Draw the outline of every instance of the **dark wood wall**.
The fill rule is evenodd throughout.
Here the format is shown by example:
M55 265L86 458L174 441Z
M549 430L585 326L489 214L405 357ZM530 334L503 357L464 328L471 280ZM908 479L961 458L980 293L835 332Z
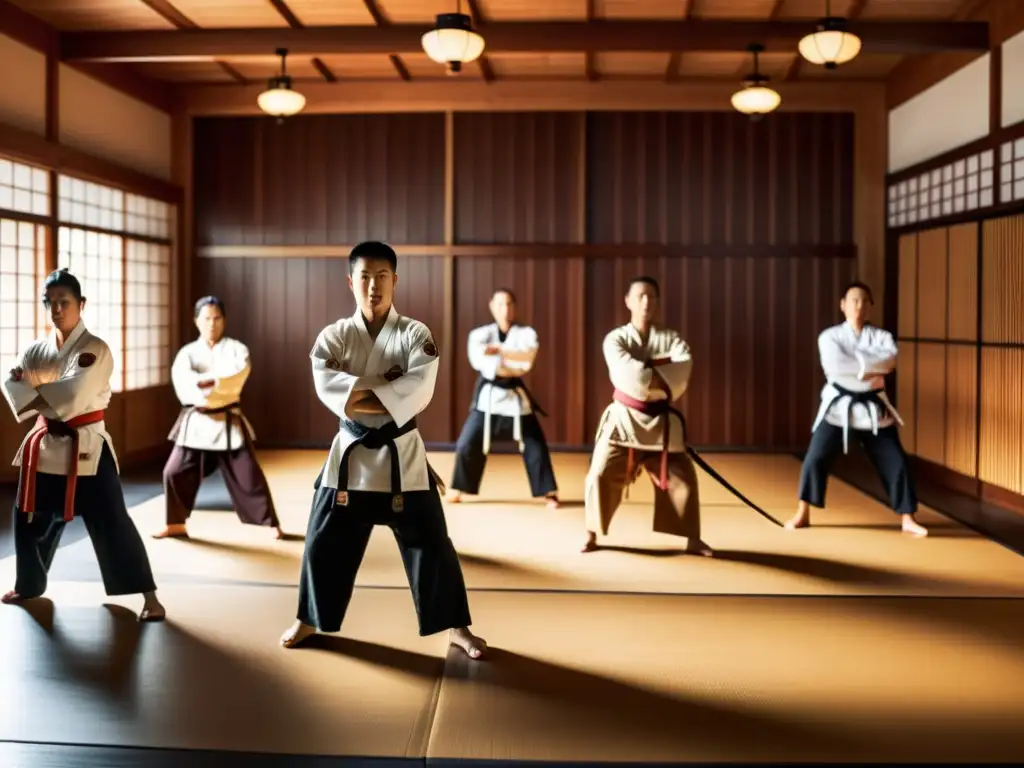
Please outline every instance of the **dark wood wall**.
M365 238L385 239L401 248L396 306L432 327L445 361L433 403L420 421L427 441L453 443L467 410L474 379L466 355L466 334L489 319L486 300L499 285L518 293L520 318L538 329L543 351L529 383L550 414L543 424L553 445L587 447L611 392L600 346L606 332L629 320L621 298L630 277L649 273L663 284L663 323L677 328L691 344L696 362L693 383L683 403L695 445L789 450L806 443L821 380L814 340L823 325L838 321L838 292L857 270L853 233L853 115L780 113L755 124L734 113L557 113L490 113L299 117L279 125L259 117L196 120L194 178L198 260L191 294L218 293L227 301L230 332L251 346L255 370L243 400L263 447L326 445L336 426L314 395L307 356L318 330L354 308L346 281L345 247Z

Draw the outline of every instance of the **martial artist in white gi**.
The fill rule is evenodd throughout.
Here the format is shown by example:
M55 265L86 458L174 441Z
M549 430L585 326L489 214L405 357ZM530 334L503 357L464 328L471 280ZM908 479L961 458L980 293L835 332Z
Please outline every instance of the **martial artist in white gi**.
M278 539L286 538L280 526L269 486L255 454L255 433L239 406L242 390L251 370L250 354L245 344L224 335L226 316L223 302L215 296L205 296L195 304L194 318L201 337L181 347L172 366L172 383L183 408L169 435L175 445L164 469L163 478L166 503L166 528L153 538L188 537L186 522L191 515L202 480L219 467L237 515L244 524L273 527Z
M607 535L610 523L622 500L624 489L635 481L643 469L651 476L655 491L653 531L687 538L687 552L708 556L713 552L700 538L701 527L698 479L692 461L686 451L685 417L671 405L685 393L692 370L691 351L676 331L653 326L659 299L659 286L652 277L638 277L631 281L624 300L632 321L610 332L603 341L603 351L614 391L613 402L607 407L598 426L593 456L585 483L587 539L582 552L598 550L597 534Z
M928 531L914 519L918 503L909 461L900 441L896 424L902 421L886 395L884 377L895 370L898 350L891 333L867 323L873 300L869 286L855 281L845 291L839 305L846 322L823 330L818 339L820 361L827 380L822 390L820 407L812 429L812 437L802 465L797 514L785 525L789 530L810 526L810 506L824 508L829 469L838 454L847 452L851 434L862 445L886 488L891 508L902 516L902 532L925 537Z
M5 604L42 596L47 588L48 572L67 522L81 515L94 548L107 595L144 594L141 621L157 621L165 618L165 610L158 600L152 570L142 539L127 511L111 436L105 430L104 411L111 399L112 354L106 342L88 332L80 315L86 304L79 281L65 269L51 273L45 280L43 302L49 311L53 328L48 336L31 344L4 383L4 396L19 423L35 417L36 422L17 452L13 465L21 467L15 513L16 584L1 599Z
M537 416L543 412L522 378L532 370L539 348L537 333L532 327L515 323L516 300L512 290L502 288L493 293L489 306L495 322L472 330L468 338L468 355L471 366L479 373L471 401L470 412L458 439L450 502L460 502L462 493L478 494L491 444L497 440L513 440L522 454L532 494L535 498L546 497L551 508L558 507L557 488L546 439Z
M375 524L391 526L401 552L416 607L421 636L450 629L450 642L475 659L483 656L487 643L472 634L467 594L459 559L448 533L437 478L430 466L415 420L433 397L439 362L438 351L430 330L422 322L400 315L391 302L398 277L396 253L383 242L366 242L355 247L349 256L349 283L356 300L357 312L323 329L311 352L314 385L319 398L340 420L340 428L315 485L300 579L297 621L280 639L283 646L292 648L316 632L339 632L352 595L357 572Z

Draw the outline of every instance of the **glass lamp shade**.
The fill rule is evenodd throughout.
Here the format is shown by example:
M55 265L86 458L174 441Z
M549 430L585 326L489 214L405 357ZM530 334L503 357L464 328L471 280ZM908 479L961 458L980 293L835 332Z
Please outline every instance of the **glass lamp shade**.
M262 111L270 115L280 117L292 116L302 111L306 103L306 97L288 87L283 87L279 84L261 93L257 100L258 105Z
M751 115L761 115L771 113L781 105L781 97L777 92L770 88L757 84L748 86L733 94L731 101L733 108L744 114Z
M840 29L833 29L822 27L817 31L801 39L798 45L799 54L810 63L824 66L831 69L850 61L859 54L862 44L860 38L853 34Z
M453 70L458 71L463 63L471 62L482 56L485 46L484 38L472 29L470 18L464 14L441 14L436 17L436 27L422 36L421 41L422 46L429 58L438 63L453 65Z

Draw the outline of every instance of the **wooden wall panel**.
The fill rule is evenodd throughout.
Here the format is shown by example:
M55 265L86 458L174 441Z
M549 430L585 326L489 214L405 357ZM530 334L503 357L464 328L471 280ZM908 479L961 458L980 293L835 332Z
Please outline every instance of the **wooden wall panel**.
M950 344L946 346L946 391L944 451L946 468L974 478L977 472L978 429L977 420L978 392L978 351L976 347Z
M682 402L692 444L703 446L806 448L824 380L819 363L816 338L824 328L842 321L837 307L844 284L852 279L856 264L851 258L674 258L594 259L587 262L587 434L592 436L613 392L600 346L607 332L630 321L623 299L630 278L640 275L654 276L662 286L661 325L677 329L692 349L695 364L690 386Z
M917 291L918 269L918 235L914 233L900 236L898 243L898 257L899 261L898 282L898 336L903 337L917 337Z
M979 452L979 480L1018 493L1023 491L1021 480L1022 446L1024 446L1024 349L982 348L981 385L981 410Z
M896 377L895 406L904 423L900 431L900 437L906 451L912 454L917 453L917 406L916 402L917 382L917 343L902 341L899 345L898 365Z
M457 113L454 117L455 159L455 243L559 243L580 242L577 224L583 203L578 194L581 158L580 114L559 113Z
M309 353L320 330L354 311L355 305L348 283L347 260L324 258L237 259L200 259L197 289L220 296L226 302L227 332L249 346L254 370L241 400L247 416L256 431L258 444L277 447L306 447L328 445L337 429L337 421L316 397L311 378ZM444 348L444 278L442 257L401 257L395 301L396 309L427 324L433 332L442 359L452 352ZM432 403L418 420L426 441L448 442L454 439L450 432L449 367L442 365Z
M919 232L917 250L918 256L917 295L917 337L924 339L938 340L947 338L948 301L947 292L948 233L946 227ZM924 375L923 367L920 374Z
M916 455L940 465L945 464L946 446L946 344L919 343L917 348Z
M397 244L442 244L444 236L444 114L395 115L313 115L278 124L265 118L206 118L196 120L194 134L197 244L201 245L293 245L352 244L367 239L381 239Z
M781 113L756 123L734 112L690 113L601 113L587 115L587 179L588 243L655 243L757 245L835 245L853 242L853 115Z
M469 332L476 327L493 322L487 304L494 291L504 286L517 294L517 321L535 327L540 341L540 352L534 369L526 378L526 383L548 415L541 423L549 442L554 445L580 446L589 442L590 437L584 433L584 347L592 342L584 323L583 258L511 259L469 257L457 260L455 278L455 338L457 365L454 399L455 421L458 429L467 416L477 375L469 365L466 343Z
M949 340L975 341L978 339L978 242L979 224L975 221L948 228L948 277L949 293L948 320Z
M982 339L986 342L1003 342L1024 343L1024 257L1024 215L987 220L983 226L982 287L984 299L982 306Z
M420 423L430 442L454 442L467 410L474 377L465 355L466 333L489 319L487 301L495 287L508 284L519 296L521 316L541 334L541 356L530 384L551 415L542 424L555 445L587 446L610 392L599 343L609 329L627 321L621 297L628 276L649 271L662 280L666 318L692 343L698 363L686 404L695 444L803 450L823 383L814 339L825 326L840 322L839 290L857 274L853 240L853 115L780 114L755 125L730 113L697 114L461 113L446 115L300 116L279 126L264 118L221 118L196 121L194 174L197 246L237 246L241 251L202 251L185 302L215 291L228 301L229 331L251 346L256 370L243 400L264 446L326 445L335 427L316 400L309 377L308 351L321 327L352 310L342 247L371 236L407 246L399 268L398 308L429 323L447 360L434 403ZM294 400L288 409L273 407L283 391Z

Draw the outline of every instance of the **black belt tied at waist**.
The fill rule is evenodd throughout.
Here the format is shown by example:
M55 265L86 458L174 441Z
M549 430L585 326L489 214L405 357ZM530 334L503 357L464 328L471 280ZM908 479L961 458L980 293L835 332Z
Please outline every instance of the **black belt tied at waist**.
M475 385L470 404L470 413L476 408L484 385L508 391L519 390L529 403L532 412L544 416L548 415L537 401L521 377L504 377L493 380L487 380L483 376L479 376ZM483 448L484 455L489 455L491 440L491 402L489 397L484 410L485 418ZM513 438L518 444L521 453L526 447L522 438L521 413L516 413L513 417Z
M232 429L236 415L236 411L240 406L240 402L236 401L226 405L214 408L202 406L184 406L171 431L170 438L176 441L179 432L187 429L188 421L193 413L199 413L207 415L225 414L226 442L226 449L229 453L232 449L231 444Z
M824 421L829 411L845 397L850 398L843 416L843 450L844 454L848 453L848 435L851 410L855 404L862 404L867 408L872 421L872 433L877 435L878 429L879 414L889 412L901 423L898 415L883 396L886 390L880 389L861 391L853 391L832 382L831 386L836 390L837 394L822 411L821 421Z
M388 447L391 464L391 479L392 511L401 512L404 508L404 500L402 492L402 477L400 455L394 440L417 429L415 417L400 427L393 421L379 428L373 428L343 418L340 422L340 429L356 437L344 450L339 465L336 504L340 506L348 506L348 473L350 453L358 444L373 451ZM323 467L314 484L314 489L320 489L325 467Z

